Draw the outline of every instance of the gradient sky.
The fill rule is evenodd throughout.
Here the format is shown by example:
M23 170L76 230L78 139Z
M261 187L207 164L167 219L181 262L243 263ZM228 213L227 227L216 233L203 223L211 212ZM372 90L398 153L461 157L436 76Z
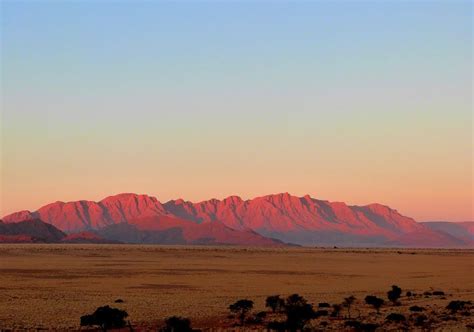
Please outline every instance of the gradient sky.
M180 197L190 200L222 198L235 193L245 198L282 192L356 204L380 202L418 220L473 220L472 11L471 1L292 2L272 1L199 2L71 1L1 1L2 133L0 216L22 209L34 210L55 200L98 199L121 192L148 193L163 201Z

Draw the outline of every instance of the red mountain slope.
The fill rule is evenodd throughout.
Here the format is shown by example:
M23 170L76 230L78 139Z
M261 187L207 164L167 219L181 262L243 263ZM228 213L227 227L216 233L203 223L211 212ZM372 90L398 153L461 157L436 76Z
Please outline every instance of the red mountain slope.
M22 211L5 217L4 221L11 222L32 218L40 218L66 232L74 232L100 229L107 226L122 223L132 223L141 229L159 216L161 226L167 223L179 225L188 234L195 232L213 232L212 225L221 223L229 228L236 230L251 230L259 234L298 244L319 245L366 245L389 246L404 245L416 246L419 238L419 246L454 246L465 245L465 241L453 236L441 236L439 232L400 214L395 210L383 205L375 204L364 206L349 206L344 203L326 201L314 199L309 196L297 197L286 193L259 197L244 201L240 197L232 196L222 200L213 199L197 203L188 202L183 200L173 200L163 204L155 198L146 195L124 194L108 197L99 202L86 201L70 202L58 202L47 205L34 212ZM201 224L208 228L188 230L197 224ZM183 221L194 222L190 225L182 226Z

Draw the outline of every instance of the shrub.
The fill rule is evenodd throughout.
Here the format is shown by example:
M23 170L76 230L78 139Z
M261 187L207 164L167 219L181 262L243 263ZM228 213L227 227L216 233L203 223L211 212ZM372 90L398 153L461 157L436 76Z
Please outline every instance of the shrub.
M272 321L267 324L267 328L270 330L277 331L286 331L286 323L284 322L276 321Z
M432 294L436 296L443 296L446 294L442 291L433 291L433 292Z
M272 312L281 311L279 310L283 309L285 303L284 299L280 298L280 296L279 295L275 295L271 296L268 296L266 299L265 307L271 308Z
M411 297L412 296L412 292L411 291L407 291L406 294L407 297Z
M94 313L87 315L81 316L80 321L80 326L99 326L103 331L107 331L107 329L116 328L120 328L125 327L126 323L124 319L129 316L126 311L115 308L112 308L108 306L104 306L96 309Z
M391 290L387 292L387 296L389 300L395 304L396 304L401 295L402 291L401 288L395 285L393 285Z
M359 330L362 323L358 321L353 320L349 320L344 323L345 328L346 327L350 327L353 328L357 330L358 328Z
M384 300L375 296L371 295L369 295L365 297L365 301L368 305L372 305L376 310L378 314L379 313L380 307L384 304Z
M426 296L430 296L433 294L431 292L427 291L426 291L422 294Z
M367 332L374 332L381 326L375 323L363 323L361 327L362 327L362 331Z
M417 326L422 326L426 324L427 319L428 319L426 315L420 315L415 318L415 320L414 325Z
M349 327L355 330L355 331L368 332L374 332L379 326L378 324L368 323L363 323L358 321L352 320L347 320L344 325L345 327Z
M394 322L399 322L406 321L406 319L404 315L397 313L390 313L386 318L386 320Z
M413 307L412 305L409 309L410 311L415 312L420 312L426 309L423 309L425 308L415 305Z
M318 318L324 316L328 316L329 314L330 313L326 310L319 310L314 313L314 317L312 318Z
M160 330L163 332L190 332L192 331L191 324L190 320L186 318L175 316L174 316L167 318L165 321L165 327Z
M267 316L267 312L263 311L259 312L258 312L252 320L253 323L257 324L261 324L266 317Z
M323 303L319 303L318 306L320 308L329 308L330 306L330 304L325 302L321 302Z
M241 326L242 325L244 325L245 319L248 312L252 310L253 306L253 301L246 299L242 299L229 306L229 310L233 313L237 314L239 318Z
M308 304L306 300L301 296L297 294L293 294L286 299L285 306L285 312L287 316L286 325L287 329L291 331L301 330L307 322L315 316L315 313L311 304Z
M356 298L352 295L344 299L343 304L343 306L347 308L348 312L348 317L351 318L351 315L350 310L351 306L354 302Z
M341 309L342 311L342 306L339 304L335 304L332 306L333 310L331 314L331 317L339 317L340 313Z
M447 309L452 310L450 311L455 312L459 310L464 309L467 304L470 304L470 301L454 300L455 301L451 301L446 308Z

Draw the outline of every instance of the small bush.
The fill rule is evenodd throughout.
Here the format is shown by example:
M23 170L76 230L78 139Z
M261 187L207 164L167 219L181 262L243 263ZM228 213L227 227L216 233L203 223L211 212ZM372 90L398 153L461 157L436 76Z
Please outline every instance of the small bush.
M120 299L117 299L113 302L118 303L124 303L124 300Z
M342 310L342 306L339 304L333 304L332 308L333 310L331 314L331 317L339 317L340 315L340 311Z
M399 287L395 285L393 285L391 290L387 292L387 296L389 300L395 304L396 304L402 293L402 289Z
M267 314L267 312L263 311L259 312L258 312L252 320L253 323L258 324L262 323L265 318L266 318Z
M297 294L293 294L286 299L285 306L285 312L287 316L286 327L291 330L301 330L308 321L314 317L315 313L311 304L308 304L306 299L301 296Z
M126 323L124 319L129 316L126 311L115 308L111 308L110 306L104 306L96 309L94 313L87 315L81 316L80 321L80 326L98 326L104 331L113 328L120 328L125 327Z
M439 296L443 296L446 294L442 291L433 291L432 295Z
M275 295L271 296L267 296L265 306L271 309L274 313L283 309L285 303L283 298L282 300L279 295Z
M241 326L242 325L244 325L245 319L248 312L252 310L254 304L253 301L246 299L242 299L229 306L229 310L233 313L237 314L239 318Z
M426 315L420 315L415 318L415 320L414 325L417 326L422 326L426 324L427 319L428 319Z
M346 321L344 325L345 327L349 327L355 330L355 331L368 332L372 332L376 330L379 326L378 324L368 323L363 323L358 321L352 320L348 320L350 321Z
M365 297L365 301L368 305L372 305L376 310L378 314L380 307L384 304L384 300L375 296L371 295L369 295Z
M355 301L356 298L352 295L344 299L343 304L343 306L347 308L348 313L348 317L351 318L351 314L350 309L352 305Z
M412 292L411 291L407 291L406 294L407 297L411 297L412 296Z
M422 294L425 296L430 296L433 294L431 292L427 291L426 291Z
M260 311L262 312L258 312L256 315L256 317L262 318L262 319L266 318L267 314L265 311Z
M357 329L360 329L360 327L362 323L358 321L353 320L349 320L344 323L345 328L346 327L349 327Z
M161 332L190 332L192 331L191 324L190 320L186 318L175 316L174 316L167 318L165 321L165 327L161 329Z
M447 309L452 311L453 312L464 309L466 306L467 305L471 303L470 301L454 300L455 301L451 301L446 308Z
M314 317L312 318L318 318L324 316L328 316L329 314L330 313L326 310L319 310L314 313Z
M276 321L272 321L267 324L267 328L270 330L277 331L286 331L286 323L284 322Z
M320 308L329 308L330 306L330 304L326 302L321 302L323 303L319 303L318 306Z
M415 312L420 312L426 309L423 309L425 308L415 305L413 307L412 305L409 309L410 311Z
M394 322L401 322L406 321L406 319L404 315L397 313L390 313L386 318L386 320Z

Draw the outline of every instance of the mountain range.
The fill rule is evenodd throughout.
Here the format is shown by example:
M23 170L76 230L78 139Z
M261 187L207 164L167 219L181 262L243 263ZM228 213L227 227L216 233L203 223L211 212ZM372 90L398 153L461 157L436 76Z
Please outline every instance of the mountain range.
M91 201L57 202L46 205L35 211L20 211L3 217L4 225L29 220L43 221L74 238L75 234L89 234L78 238L85 241L89 238L97 237L95 241L115 241L131 243L200 244L218 244L279 246L285 243L313 246L357 246L406 247L470 247L474 245L474 222L458 223L435 222L431 223L418 223L413 219L403 215L385 205L377 204L358 206L315 199L309 196L297 197L287 193L268 195L248 200L244 200L237 196L231 196L221 200L213 199L196 203L179 199L162 203L154 197L127 193L108 197L98 202Z

